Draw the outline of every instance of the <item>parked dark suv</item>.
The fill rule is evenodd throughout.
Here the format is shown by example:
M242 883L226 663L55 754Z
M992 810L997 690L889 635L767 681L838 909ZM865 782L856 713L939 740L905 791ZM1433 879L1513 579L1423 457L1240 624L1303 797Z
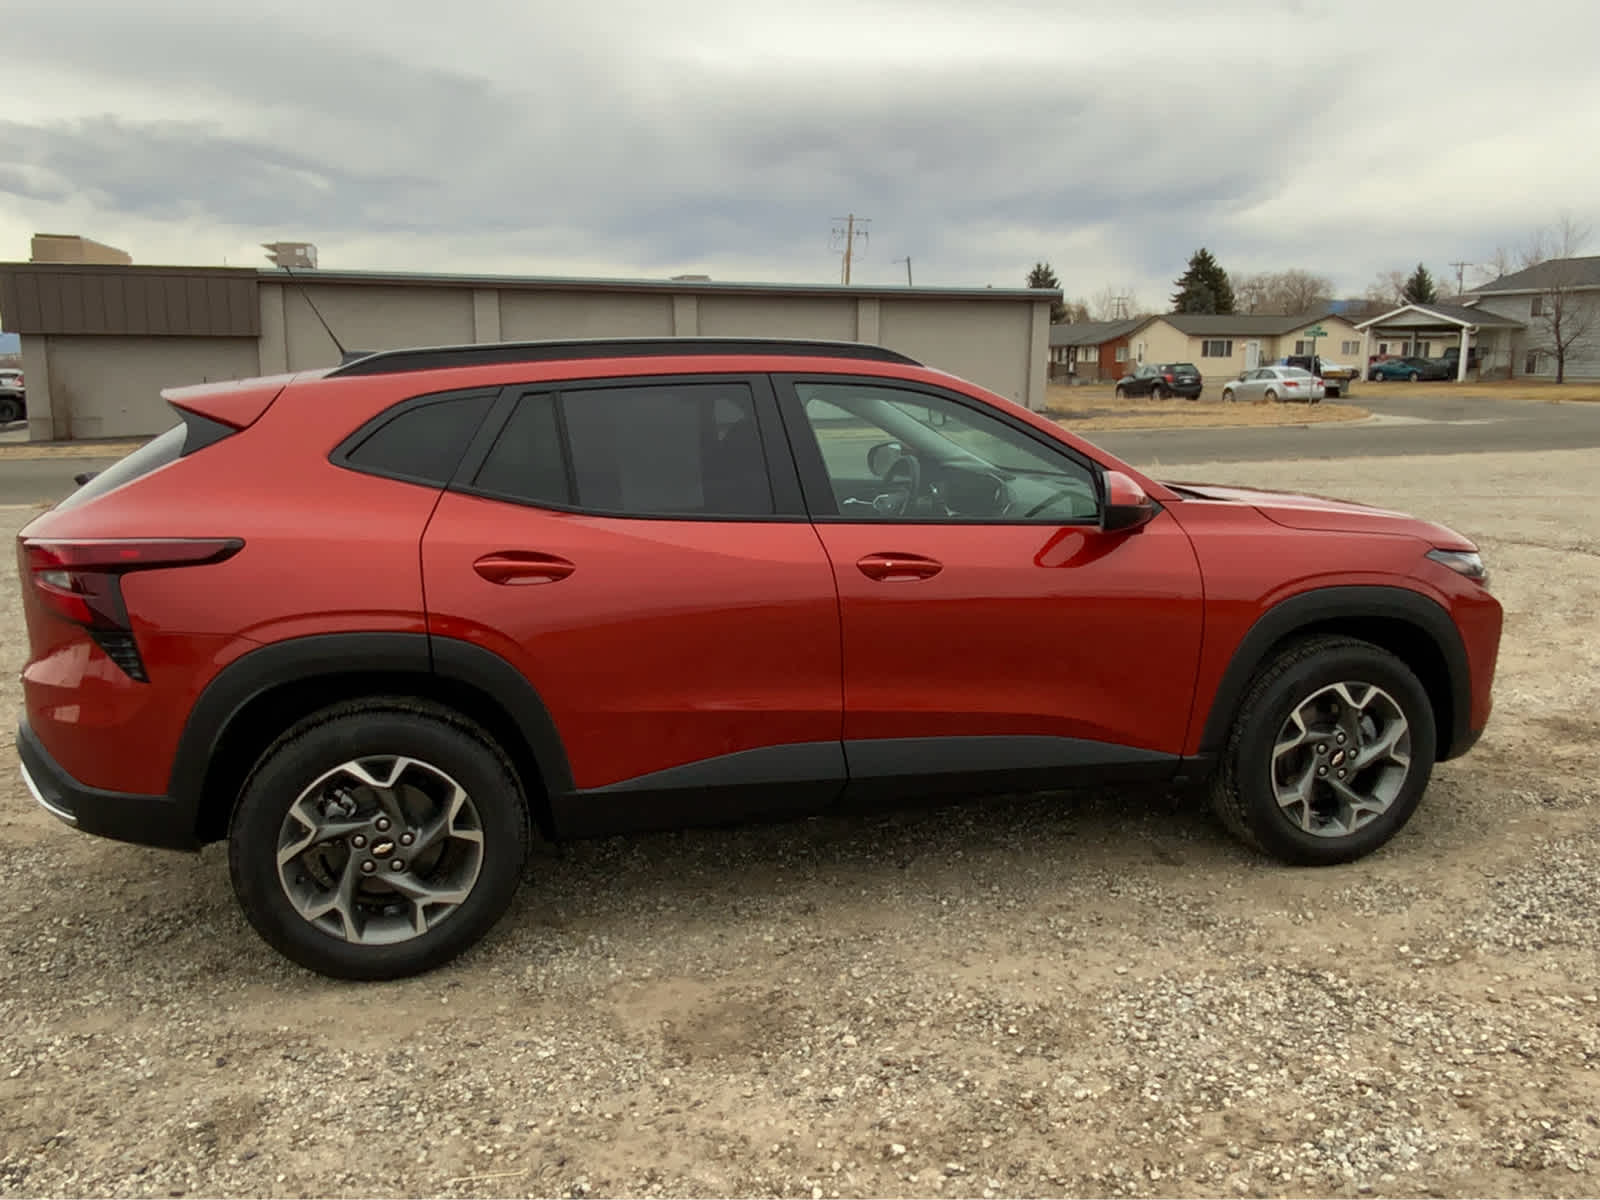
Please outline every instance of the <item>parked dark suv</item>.
M1167 363L1163 364L1143 364L1116 382L1115 393L1118 399L1136 396L1150 396L1158 400L1179 396L1188 399L1198 399L1202 392L1204 378L1192 363Z
M166 391L180 421L22 529L17 549L29 644L18 746L24 778L38 803L84 832L179 849L225 839L237 899L262 937L297 962L338 977L398 977L443 963L482 936L506 909L525 865L531 826L551 838L826 809L848 797L1008 791L1117 780L1203 781L1224 824L1251 845L1294 864L1347 862L1387 842L1412 816L1436 761L1465 753L1487 722L1502 616L1472 542L1442 526L1353 503L1154 479L996 394L872 345L679 339L500 345L376 353L328 370Z

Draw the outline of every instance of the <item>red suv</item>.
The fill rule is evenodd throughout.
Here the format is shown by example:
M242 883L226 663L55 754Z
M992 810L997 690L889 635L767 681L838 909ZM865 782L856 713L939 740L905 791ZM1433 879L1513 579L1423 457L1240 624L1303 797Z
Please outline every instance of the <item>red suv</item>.
M444 963L482 936L507 907L525 866L531 824L552 838L824 809L854 795L1019 791L1114 780L1205 781L1222 821L1251 845L1294 864L1346 862L1381 846L1411 817L1436 761L1465 753L1487 722L1502 617L1473 544L1448 529L1386 510L1294 495L1156 481L1007 399L878 347L854 344L675 339L476 346L371 353L332 369L167 391L181 421L26 526L17 545L30 644L18 745L26 782L39 803L80 830L175 849L226 839L236 896L264 939L302 965L339 977L393 978Z

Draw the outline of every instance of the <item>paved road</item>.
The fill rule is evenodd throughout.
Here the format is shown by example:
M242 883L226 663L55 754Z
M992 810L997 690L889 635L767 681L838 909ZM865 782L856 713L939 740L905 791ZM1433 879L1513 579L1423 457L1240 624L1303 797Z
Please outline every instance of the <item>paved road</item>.
M1089 434L1090 440L1136 466L1162 463L1460 453L1600 447L1600 403L1556 403L1460 397L1387 398L1379 385L1370 385L1358 392L1353 401L1374 412L1375 420L1300 427L1130 431Z
M1136 466L1184 462L1358 457L1600 447L1600 403L1554 403L1447 396L1422 398L1386 397L1381 386L1368 385L1355 397L1377 419L1355 423L1296 427L1130 431L1091 434L1089 439ZM73 476L82 471L103 469L116 460L103 458L54 458L30 460L0 460L0 505L60 499L74 489Z

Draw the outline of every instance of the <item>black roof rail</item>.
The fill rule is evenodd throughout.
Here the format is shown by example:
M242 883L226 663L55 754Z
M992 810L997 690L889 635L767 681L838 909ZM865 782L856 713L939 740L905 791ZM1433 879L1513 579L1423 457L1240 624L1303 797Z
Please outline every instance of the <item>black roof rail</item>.
M347 354L343 363L328 373L329 378L395 373L408 371L511 363L603 358L744 355L764 354L873 360L916 366L924 365L908 356L881 346L855 342L770 338L668 337L558 340L423 347Z

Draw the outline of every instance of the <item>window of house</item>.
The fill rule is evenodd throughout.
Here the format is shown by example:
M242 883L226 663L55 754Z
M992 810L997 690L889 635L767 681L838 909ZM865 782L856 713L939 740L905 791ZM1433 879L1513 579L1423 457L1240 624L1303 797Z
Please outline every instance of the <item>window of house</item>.
M596 387L524 396L473 480L475 487L511 499L626 516L763 516L776 511L751 394L743 383L669 383L615 387Z
M1431 341L1419 341L1417 344L1418 348L1415 352L1418 357L1431 357L1431 353L1432 345Z
M1228 339L1207 339L1202 341L1201 350L1201 357L1233 357L1233 341Z
M1312 343L1308 340L1303 339L1295 341L1295 347L1294 354L1297 356L1307 355L1311 353L1311 347Z
M1341 343L1341 354L1347 356L1355 355L1359 353L1360 349L1360 340L1343 340Z
M1378 342L1376 353L1380 355L1388 355L1390 351L1388 342Z
M1546 315L1545 304L1545 298L1542 296L1534 296L1531 301L1530 310L1530 315L1536 317Z
M1127 361L1127 346L1124 344L1117 346L1115 352L1115 362L1122 363Z
M942 396L891 386L838 382L796 383L795 391L819 449L839 518L866 521L1059 523L1096 520L1100 508L1095 478L1088 466L994 417Z
M1537 351L1528 351L1525 357L1524 368L1524 374L1533 374L1537 373L1539 366L1539 356Z

